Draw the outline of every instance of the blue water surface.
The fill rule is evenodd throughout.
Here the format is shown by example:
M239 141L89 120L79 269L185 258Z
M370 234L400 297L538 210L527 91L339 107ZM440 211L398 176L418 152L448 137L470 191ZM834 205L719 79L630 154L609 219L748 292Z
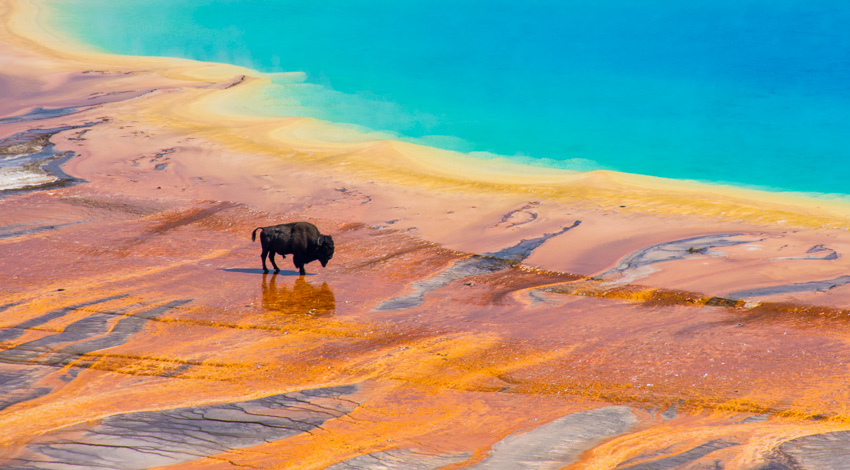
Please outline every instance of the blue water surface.
M850 3L845 0L658 0L643 2L623 0L428 0L186 0L67 0L50 2L55 27L104 51L124 54L180 57L242 65L264 72L304 72L304 81L280 78L280 86L268 92L265 104L281 113L307 116L394 133L398 138L465 152L489 152L532 164L583 170L601 168L665 177L727 183L776 190L849 194L850 150Z

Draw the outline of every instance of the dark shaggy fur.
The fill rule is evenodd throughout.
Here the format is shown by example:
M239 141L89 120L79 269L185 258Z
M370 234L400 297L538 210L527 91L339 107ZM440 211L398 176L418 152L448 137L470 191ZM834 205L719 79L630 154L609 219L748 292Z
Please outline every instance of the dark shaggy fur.
M295 267L299 269L300 275L306 275L304 264L317 260L325 267L334 254L334 242L331 236L321 234L313 224L306 222L295 222L272 226L256 228L252 233L252 242L256 239L257 230L261 231L260 238L262 250L261 258L264 272L268 272L266 265L267 254L277 274L279 270L274 258L276 253L283 257L287 254L292 254Z

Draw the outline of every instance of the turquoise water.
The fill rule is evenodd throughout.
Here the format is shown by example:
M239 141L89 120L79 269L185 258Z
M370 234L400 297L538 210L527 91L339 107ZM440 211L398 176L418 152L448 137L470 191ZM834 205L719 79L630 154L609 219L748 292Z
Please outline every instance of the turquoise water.
M850 194L850 138L850 3L845 0L705 0L636 2L624 0L488 0L356 0L201 0L176 2L172 0L67 0L49 3L56 11L55 26L105 51L126 54L181 57L243 65L264 72L303 72L304 80L279 79L279 86L265 95L267 109L391 132L399 138L464 152L502 155L532 164L582 170L602 168L649 175L804 192Z

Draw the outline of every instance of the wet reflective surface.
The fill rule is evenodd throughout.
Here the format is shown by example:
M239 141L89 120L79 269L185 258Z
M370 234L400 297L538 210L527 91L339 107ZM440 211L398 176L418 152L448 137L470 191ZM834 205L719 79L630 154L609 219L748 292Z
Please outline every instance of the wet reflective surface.
M262 276L262 307L270 313L279 313L283 315L297 315L320 316L334 314L336 307L335 295L325 281L318 287L306 280L305 276L297 276L292 281L292 276L288 277L277 274L264 274Z
M122 206L87 204L78 221L41 232L25 221L5 233L3 270L15 276L3 296L0 362L2 401L0 423L8 430L0 468L75 468L95 461L98 468L146 468L174 464L216 467L224 461L267 468L520 468L743 468L754 469L845 468L847 407L850 391L846 386L848 316L843 310L776 303L750 306L690 292L658 289L527 268L513 261L493 269L477 267L495 256L457 253L418 243L407 235L364 227L334 227L341 253L327 269L315 275L265 274L250 267L257 254L243 232L229 227L251 225L240 207L212 205L142 214ZM35 196L21 203L74 206L77 200ZM67 271L51 272L52 263L69 247L74 252ZM133 239L135 253L105 249ZM418 302L397 303L413 294ZM357 442L357 450L339 442Z

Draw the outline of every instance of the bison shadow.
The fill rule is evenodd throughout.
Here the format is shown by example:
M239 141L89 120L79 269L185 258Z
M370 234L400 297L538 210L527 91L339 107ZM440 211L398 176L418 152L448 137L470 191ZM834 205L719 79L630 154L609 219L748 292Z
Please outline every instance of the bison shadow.
M318 287L307 282L304 276L298 276L293 283L286 282L281 285L277 284L277 274L264 274L262 285L262 306L266 311L287 314L299 314L313 316L320 316L334 314L336 303L334 295L328 284L324 282Z
M221 270L228 272L236 273L253 274L265 274L263 270L258 268L257 269L245 268L221 268ZM300 276L299 272L294 270L282 270L276 275L285 276ZM306 276L312 276L316 275L316 273L307 273Z

